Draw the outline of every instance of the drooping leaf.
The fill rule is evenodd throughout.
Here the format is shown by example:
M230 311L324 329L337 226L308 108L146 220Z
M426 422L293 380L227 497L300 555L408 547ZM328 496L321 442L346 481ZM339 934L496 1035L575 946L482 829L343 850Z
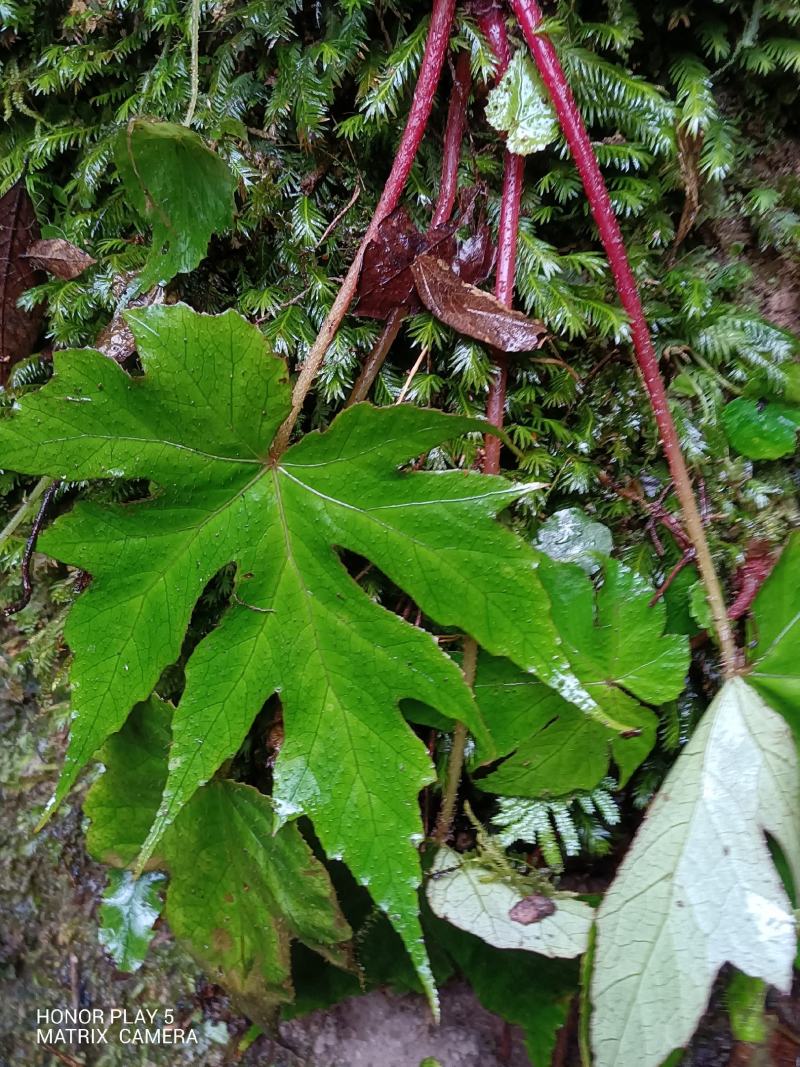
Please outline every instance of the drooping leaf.
M94 258L65 239L59 238L35 240L28 248L25 256L34 268L44 270L63 280L75 279L96 262Z
M604 564L603 583L596 595L591 581L578 565L544 560L540 571L550 595L554 617L576 676L610 717L629 726L631 736L623 736L584 714L557 693L506 660L480 656L474 691L495 748L484 761L514 752L495 772L475 783L487 790L509 796L551 796L594 788L607 773L610 758L617 762L623 784L651 749L655 739L656 716L640 702L658 704L677 697L683 686L689 660L688 642L679 635L663 635L665 609L661 603L650 606L652 591L642 578L610 558Z
M23 180L19 180L0 199L0 387L7 382L9 372L13 365L30 354L37 339L44 308L40 305L30 311L18 307L18 301L24 292L42 280L34 265L24 257L28 246L39 237L39 228L32 202Z
M673 1049L686 1043L702 1015L719 968L728 961L747 974L788 991L796 949L796 926L791 906L769 854L764 833L772 834L792 866L795 884L800 884L799 790L798 760L787 725L744 680L737 678L725 682L666 779L598 911L596 956L592 985L592 1039L597 1067L657 1067Z
M146 873L136 880L128 870L111 869L108 873L108 885L103 895L99 913L99 939L114 961L119 970L125 972L135 972L141 967L153 936L153 925L162 911L161 886L165 876L158 872Z
M574 963L556 959L548 959L535 953L508 949L496 949L481 939L440 920L428 920L433 924L433 935L445 947L468 981L483 1006L524 1031L526 1047L533 1064L550 1064L558 1030L566 1022L571 1000L577 988L578 980Z
M284 826L275 834L277 823L269 799L250 786L228 781L213 781L196 792L169 832L164 845L170 880L165 917L176 936L185 941L211 977L230 990L240 1005L256 1020L268 1018L270 1004L291 999L290 943L295 937L332 961L344 964L347 957L339 944L349 940L350 929L336 906L329 877L294 825Z
M292 999L290 948L293 940L299 940L334 964L345 965L349 960L343 946L351 932L339 909L326 870L315 858L294 824L278 829L270 801L250 786L230 781L215 781L198 789L159 843L158 864L170 872L165 915L172 930L210 975L231 991L242 1008L255 1018L269 1020L276 1004ZM120 732L109 739L101 752L105 770L87 793L84 809L91 822L86 842L95 857L118 865L135 857L153 820L167 774L170 706L153 697L135 708ZM107 947L133 961L145 954L149 938L145 919L154 906L153 895L160 874L144 874L135 882L128 871L112 872L113 910L102 916L109 929Z
M411 268L419 296L428 310L439 319L459 332L506 352L522 352L535 350L543 344L548 331L542 322L530 319L521 312L509 308L493 295L474 286L450 270L446 262L434 255L419 255L414 261Z
M593 575L602 567L602 559L609 556L613 547L612 535L608 527L591 519L582 509L573 507L560 510L551 514L538 530L536 538L536 546L552 559L562 562L576 563L588 574Z
M115 161L131 204L152 228L152 246L140 280L140 288L144 290L169 282L176 274L193 270L204 257L212 234L229 228L233 219L235 179L224 161L206 145L200 135L184 126L136 118L118 136L115 147Z
M547 98L534 64L523 49L516 52L498 85L490 92L486 109L486 119L496 130L507 134L507 147L510 152L521 155L525 155L541 151L554 141L558 133L558 125L552 106Z
M792 454L796 449L797 431L800 426L800 407L778 402L760 402L748 397L738 397L725 406L722 412L722 422L729 441L739 453L753 459L771 460Z
M192 610L205 585L222 566L237 562L234 597L220 624L200 643L187 664L185 690L174 718L170 771L159 812L143 853L143 863L193 792L236 752L266 698L280 690L287 734L275 768L274 802L281 821L307 813L329 855L343 858L393 920L422 974L427 973L417 914L419 813L416 794L434 776L427 752L397 710L399 699L415 698L464 723L488 746L477 709L457 667L428 635L375 604L349 576L334 550L342 547L369 558L441 625L461 627L492 652L508 655L603 718L603 713L576 682L561 652L537 570L538 557L493 518L521 490L505 481L462 471L402 473L401 464L440 443L485 424L406 406L386 410L359 404L342 413L325 434L310 434L276 461L270 457L271 438L290 408L286 365L269 355L262 335L234 313L209 318L177 304L128 313L145 373L133 379L110 360L90 351L56 354L54 379L0 426L0 449L9 468L76 478L133 477L150 479L161 490L145 502L112 507L83 501L40 539L42 550L91 572L94 580L72 609L65 635L74 653L72 673L74 716L67 762L53 802L59 802L103 740L120 728L133 704L147 697L165 667L177 659Z
M89 819L87 834L87 849L96 858L109 865L123 867L132 863L138 855L158 810L167 776L167 756L170 740L170 708L156 697L151 697L132 710L120 731L110 736L103 747L102 758L106 771L91 785L84 802L84 811Z
M448 848L442 848L435 858L427 885L427 898L434 914L499 949L520 949L552 958L574 958L586 950L594 913L591 907L569 893L553 893L554 912L535 923L523 923L511 915L524 898L523 894L481 863L477 858L458 853Z
M762 586L752 606L752 635L756 643L750 654L751 671L748 677L753 686L765 697L770 704L784 715L800 742L800 533L793 533L769 577Z

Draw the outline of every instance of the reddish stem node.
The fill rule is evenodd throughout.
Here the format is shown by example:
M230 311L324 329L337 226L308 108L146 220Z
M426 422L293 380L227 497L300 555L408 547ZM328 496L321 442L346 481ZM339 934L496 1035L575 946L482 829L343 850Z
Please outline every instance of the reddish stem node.
M738 654L728 618L721 586L713 562L675 425L671 415L665 389L635 280L627 256L622 236L594 150L555 49L549 37L536 31L543 17L536 0L510 0L512 8L553 103L579 173L606 252L621 302L630 320L633 345L638 366L647 390L663 448L683 513L685 527L696 549L698 566L705 585L721 651L725 676L732 676L738 668Z

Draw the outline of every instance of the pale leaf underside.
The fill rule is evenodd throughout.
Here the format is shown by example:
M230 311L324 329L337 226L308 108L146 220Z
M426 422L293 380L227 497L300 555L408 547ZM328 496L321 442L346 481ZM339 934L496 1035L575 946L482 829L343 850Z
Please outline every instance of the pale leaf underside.
M789 990L796 947L796 928L791 906L769 854L764 833L774 836L792 867L796 886L800 884L800 843L797 813L800 782L796 753L787 724L742 679L733 679L720 691L665 781L598 912L596 957L592 982L592 1039L597 1067L656 1067L695 1031L720 967L727 962L784 990Z

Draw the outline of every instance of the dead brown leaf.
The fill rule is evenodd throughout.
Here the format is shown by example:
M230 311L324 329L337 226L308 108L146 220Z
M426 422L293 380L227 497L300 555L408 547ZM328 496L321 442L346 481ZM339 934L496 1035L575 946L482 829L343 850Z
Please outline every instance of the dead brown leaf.
M67 281L75 279L89 267L97 262L94 258L65 239L55 238L37 240L32 243L23 257L29 261L33 267L47 271L59 279Z
M0 385L4 385L14 364L30 355L37 340L44 309L41 305L29 312L17 306L18 300L24 292L41 281L43 277L25 257L29 245L40 236L34 209L23 180L19 180L0 200Z
M457 213L448 223L431 227L424 233L419 231L404 208L395 209L380 225L376 237L366 249L357 290L358 300L356 312L359 316L386 320L397 309L402 309L406 315L422 309L410 267L421 254L433 254L450 264L455 272L466 281L479 284L488 277L494 266L496 251L492 242L489 227L481 221L467 239L458 244L455 237L456 231L471 219L479 192L477 186L462 191Z
M523 352L537 349L543 344L547 334L546 326L539 321L530 319L522 313L508 308L494 296L470 284L450 270L446 262L433 255L420 255L414 262L411 268L419 297L430 312L455 330L504 352Z

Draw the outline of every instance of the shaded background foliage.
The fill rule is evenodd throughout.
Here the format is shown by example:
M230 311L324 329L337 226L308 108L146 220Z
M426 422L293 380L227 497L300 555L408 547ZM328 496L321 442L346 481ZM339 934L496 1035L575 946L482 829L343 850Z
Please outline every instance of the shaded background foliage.
M746 581L746 561L781 545L798 518L794 453L762 460L752 444L754 422L773 404L800 405L796 336L800 323L800 145L797 126L800 6L791 2L609 3L556 3L549 21L603 166L639 278L686 454L705 491L714 548L733 594ZM168 296L208 312L233 307L259 325L276 351L299 363L316 335L379 197L421 58L429 9L426 3L254 1L200 3L199 90L192 125L214 144L237 178L237 216L232 232L215 237L201 268L172 282ZM0 84L4 121L0 136L0 196L24 175L44 237L64 237L94 256L97 263L75 280L45 280L24 297L27 308L45 301L44 327L35 353L15 366L0 407L48 378L51 349L94 343L146 255L147 234L137 229L113 163L113 142L123 124L138 114L181 122L191 98L190 9L181 2L0 3ZM528 538L536 538L549 514L575 506L610 529L618 555L658 586L683 552L661 522L656 537L645 527L651 515L673 511L665 469L626 341L626 328L573 165L561 141L527 160L517 277L518 303L552 330L544 349L512 365L506 424L520 455L504 452L505 466L518 478L549 483L528 496L511 521ZM489 352L423 313L408 318L374 387L376 403L393 403L420 351L425 356L406 399L472 415L484 411L491 366ZM7 690L13 699L36 678L57 704L64 698L59 623L75 589L71 579L53 567L2 639ZM469 50L475 81L459 183L483 187L480 210L496 225L503 146L483 119L492 59L466 4L459 13L457 44ZM303 428L324 425L343 402L380 327L353 314L347 319L328 356ZM624 805L642 807L653 793L708 691L710 667L700 648L688 695L666 710L659 748L634 778ZM446 73L428 134L413 169L405 204L425 229L436 197L450 73ZM578 872L631 833L576 802L557 836ZM689 565L665 592L670 630L701 640L703 606ZM189 648L212 620L229 589L224 575L207 591ZM17 598L20 541L3 548L3 598ZM0 507L12 513L26 484L0 473ZM366 579L372 592L400 610L396 590L375 573ZM135 495L136 486L105 486L91 493ZM161 684L166 696L180 691L180 670ZM738 436L734 415L751 401Z

